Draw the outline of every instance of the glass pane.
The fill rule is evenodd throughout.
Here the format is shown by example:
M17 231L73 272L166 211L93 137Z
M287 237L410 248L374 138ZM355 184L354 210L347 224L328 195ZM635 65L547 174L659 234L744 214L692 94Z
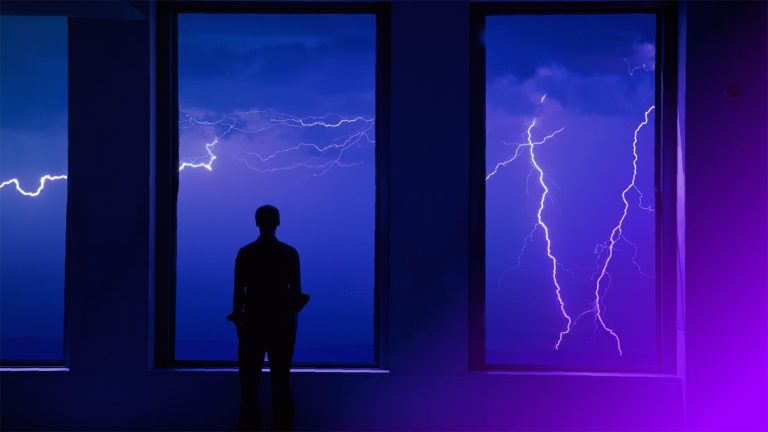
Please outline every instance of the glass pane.
M654 370L657 364L656 316L654 175L655 15L570 15L566 16L492 16L487 18L486 127L486 352L488 364L555 369L624 370Z
M315 363L371 363L373 359L374 222L375 210L375 15L183 14L179 16L179 172L176 331L176 358L182 360L236 360L236 341L234 325L224 320L232 308L234 260L239 248L258 238L254 209L264 204L274 204L282 212L277 238L295 247L300 253L303 289L313 297L301 315L294 362Z
M66 206L68 77L67 72L67 22L65 17L36 17L0 16L0 293L0 357L7 362L59 361L63 359L63 316Z

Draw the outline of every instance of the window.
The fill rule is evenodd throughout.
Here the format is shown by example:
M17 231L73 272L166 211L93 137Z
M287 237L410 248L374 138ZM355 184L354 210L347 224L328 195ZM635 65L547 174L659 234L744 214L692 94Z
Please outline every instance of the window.
M656 53L656 14L566 15L493 15L485 17L485 238L484 361L486 366L565 370L655 371L659 363L659 328L657 248L658 202L656 191L658 167Z
M374 363L374 263L376 207L376 14L275 14L179 13L177 17L178 69L178 190L176 216L175 306L174 359L180 361L215 362L236 360L236 337L234 327L223 318L231 311L234 261L238 249L258 237L253 211L262 204L274 204L282 213L277 238L296 247L300 254L303 289L313 298L301 314L294 361L298 364L325 365L365 365Z
M67 187L67 105L68 101L67 46L67 20L61 17L0 16L0 168L0 359L7 364L58 363L63 360L64 264Z

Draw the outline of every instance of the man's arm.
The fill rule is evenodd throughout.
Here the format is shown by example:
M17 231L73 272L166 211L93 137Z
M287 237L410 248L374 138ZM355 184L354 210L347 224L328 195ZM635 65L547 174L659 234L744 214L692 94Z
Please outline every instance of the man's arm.
M226 318L238 325L241 323L243 317L245 286L243 279L243 274L241 253L239 252L236 258L235 264L234 281L233 304L232 314Z
M290 277L289 283L290 285L290 289L301 293L300 261L298 252L294 248L292 255L292 259Z

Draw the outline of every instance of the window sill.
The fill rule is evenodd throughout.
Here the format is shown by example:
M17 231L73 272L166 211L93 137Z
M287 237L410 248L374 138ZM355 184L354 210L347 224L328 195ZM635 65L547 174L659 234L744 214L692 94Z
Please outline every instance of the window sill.
M301 367L291 368L291 373L296 373L300 374L309 373L332 374L388 374L391 372L385 369L365 368L323 368ZM186 368L174 367L172 368L155 369L158 371L173 373L237 373L239 368L233 367L192 367ZM269 368L263 368L262 372L269 372Z
M19 373L42 372L49 373L54 372L58 372L65 373L70 371L68 367L60 366L5 366L0 368L0 373Z

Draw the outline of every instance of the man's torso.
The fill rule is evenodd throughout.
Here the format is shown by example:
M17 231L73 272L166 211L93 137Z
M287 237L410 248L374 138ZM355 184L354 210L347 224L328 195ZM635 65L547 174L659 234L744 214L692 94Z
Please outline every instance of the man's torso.
M287 297L289 288L295 275L298 271L298 254L294 248L273 238L267 239L261 238L241 248L238 254L236 266L236 278L246 287L244 300L246 321L252 323L257 322L272 321L283 318L290 313L287 308Z

